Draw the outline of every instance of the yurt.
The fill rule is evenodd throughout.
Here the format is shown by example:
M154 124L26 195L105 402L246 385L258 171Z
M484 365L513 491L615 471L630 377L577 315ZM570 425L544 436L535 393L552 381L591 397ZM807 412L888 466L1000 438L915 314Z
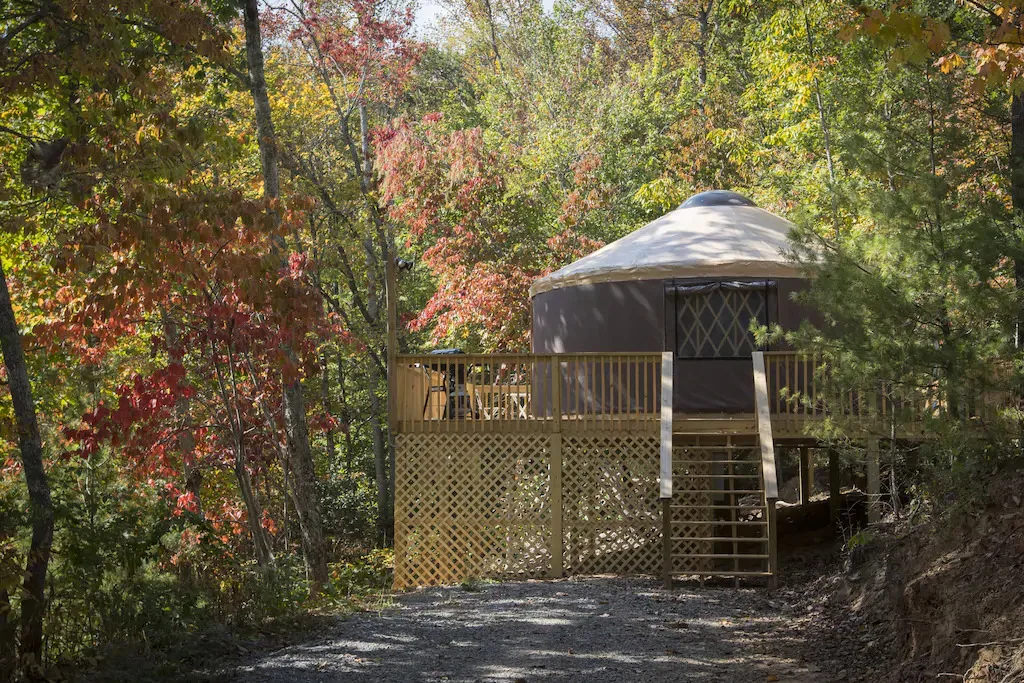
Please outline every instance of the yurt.
M815 312L795 302L792 295L808 286L797 266L788 259L790 222L760 208L743 195L715 189L692 196L677 209L585 257L534 282L532 286L532 344L534 353L620 352L674 352L674 411L686 413L726 413L753 412L751 353L757 348L749 327L752 320L793 330L805 319L817 319Z

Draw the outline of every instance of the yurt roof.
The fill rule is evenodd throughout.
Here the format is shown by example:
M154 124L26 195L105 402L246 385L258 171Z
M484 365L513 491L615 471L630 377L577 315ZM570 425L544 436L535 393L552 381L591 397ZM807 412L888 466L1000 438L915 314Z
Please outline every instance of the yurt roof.
M678 208L624 237L571 264L535 281L530 288L531 296L560 288L600 283L657 279L703 277L802 277L799 268L787 259L785 252L789 249L788 234L794 226L791 222L755 206L750 200L733 192L709 191L693 196Z

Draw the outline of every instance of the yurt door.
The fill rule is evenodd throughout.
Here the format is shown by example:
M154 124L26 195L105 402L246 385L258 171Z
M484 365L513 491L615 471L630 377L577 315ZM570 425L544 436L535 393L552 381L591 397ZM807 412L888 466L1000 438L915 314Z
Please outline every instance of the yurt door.
M675 353L675 411L689 413L721 413L753 412L754 406L752 383L751 354L757 348L750 324L769 325L778 321L778 300L775 281L719 281L674 283L666 290L666 349Z

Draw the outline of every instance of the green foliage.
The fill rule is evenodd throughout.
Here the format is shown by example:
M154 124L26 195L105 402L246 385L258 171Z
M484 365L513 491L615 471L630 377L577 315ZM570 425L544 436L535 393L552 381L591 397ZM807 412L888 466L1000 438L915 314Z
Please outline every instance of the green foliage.
M318 492L325 531L335 538L351 543L360 544L373 537L376 524L375 492L373 482L360 471L346 476L318 480Z
M394 565L394 551L388 548L374 549L367 554L331 565L331 579L325 595L328 599L345 604L349 604L361 607L380 607L385 605L391 588Z
M1018 454L1020 406L982 415L975 398L1019 391L1022 360L1014 341L1023 303L1015 282L1024 254L1024 225L1011 195L1024 161L1011 156L1010 94L1020 92L1019 12L987 15L976 4L941 0L889 3L681 0L670 8L638 2L559 2L550 13L539 3L460 3L443 39L425 48L407 39L401 8L360 3L296 4L337 14L298 26L287 15L265 15L267 76L282 165L282 229L272 234L264 219L260 162L234 4L114 3L123 14L61 0L39 8L77 8L19 32L20 18L0 18L11 53L36 55L22 62L1 60L0 125L0 248L29 357L57 519L48 597L47 658L80 657L116 642L167 645L210 624L259 625L310 610L384 605L393 557L375 547L388 536L391 473L386 439L384 262L396 255L416 262L399 284L400 351L445 344L470 350L523 350L529 343L530 282L672 209L691 193L717 187L737 190L800 224L793 252L814 282L803 302L822 311L820 325L756 331L760 342L783 342L820 355L832 398L884 398L893 430L923 407L931 437L919 451L891 454L926 515L972 508L980 476ZM330 579L318 598L308 595L277 402L282 376L302 378L319 481L316 495L332 554ZM0 401L0 584L17 612L29 521L11 405ZM72 141L54 176L36 177L23 165L34 145L64 137ZM90 49L48 50L58 32L87 22ZM842 414L824 419L817 434L836 447L853 449ZM348 44L352 12L367 20L380 44ZM105 411L125 419L99 439L82 425ZM324 45L351 47L357 65L312 58ZM256 567L252 538L265 530L276 561ZM145 383L172 364L181 362L181 384ZM173 349L164 314L188 337L187 349ZM217 380L229 367L242 388L231 398ZM266 258L282 248L291 256L282 272ZM284 340L302 350L298 364L279 353ZM244 448L224 446L236 418ZM239 487L246 480L253 488L253 510L242 504ZM187 432L198 438L191 453L178 440Z
M850 537L846 543L846 551L851 552L859 548L863 548L869 544L874 540L874 534L867 530L861 530Z

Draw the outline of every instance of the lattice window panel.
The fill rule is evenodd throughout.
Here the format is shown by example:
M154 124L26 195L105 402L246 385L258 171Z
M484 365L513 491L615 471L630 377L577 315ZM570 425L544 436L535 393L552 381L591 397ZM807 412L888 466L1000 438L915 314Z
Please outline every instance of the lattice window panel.
M751 319L763 324L767 324L767 292L763 289L734 290L728 289L717 289L706 293L676 293L676 354L678 358L749 358L756 347L753 336L749 331Z
M395 589L458 583L468 578L491 577L544 577L551 567L551 530L549 434L486 434L400 434L396 440L395 525Z
M601 437L563 437L563 561L566 572L572 574L610 573L633 574L659 574L661 566L661 519L657 483L659 474L658 437L647 435L617 435Z

